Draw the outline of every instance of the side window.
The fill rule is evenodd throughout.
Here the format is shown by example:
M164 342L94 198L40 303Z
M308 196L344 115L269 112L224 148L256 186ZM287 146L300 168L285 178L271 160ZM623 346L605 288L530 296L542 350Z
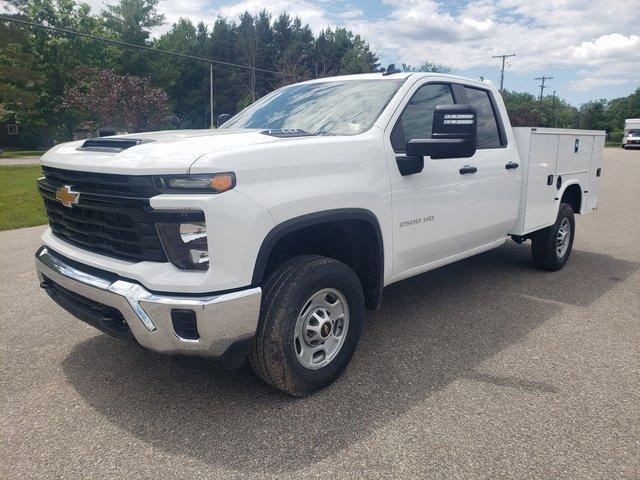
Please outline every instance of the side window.
M452 94L450 85L446 84L428 84L419 88L408 103L395 126L391 137L393 149L397 152L405 151L406 146L406 142L412 139L419 139L431 138L433 118L436 105L441 105L454 104L454 99Z
M465 90L469 104L476 108L477 112L477 123L478 149L484 149L499 148L501 144L498 127L494 111L488 91L465 86Z

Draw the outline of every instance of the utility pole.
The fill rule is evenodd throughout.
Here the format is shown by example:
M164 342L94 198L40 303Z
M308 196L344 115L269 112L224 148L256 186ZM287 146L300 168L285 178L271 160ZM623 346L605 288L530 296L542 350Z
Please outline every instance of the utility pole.
M542 101L543 93L545 86L545 82L554 78L555 77L547 76L543 76L541 77L537 77L533 79L538 80L542 81L541 82L540 87L540 95L539 100Z
M215 124L214 123L214 100L213 95L214 95L213 72L213 63L210 63L210 128L214 128Z
M556 101L556 90L553 91L552 100L552 112L554 116L554 127L557 128L557 120Z
M514 52L513 54L493 55L492 58L501 58L502 60L501 74L500 81L500 91L502 94L503 88L504 77L505 63L505 59L516 55Z

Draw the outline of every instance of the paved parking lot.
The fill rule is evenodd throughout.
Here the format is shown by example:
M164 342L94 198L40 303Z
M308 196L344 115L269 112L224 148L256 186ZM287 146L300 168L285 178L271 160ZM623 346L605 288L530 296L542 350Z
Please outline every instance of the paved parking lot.
M247 369L223 373L202 362L169 359L131 347L83 325L54 305L38 287L32 261L42 227L0 233L0 333L1 337L0 396L0 478L244 478L248 477L325 478L640 478L640 153L609 149L606 153L603 191L597 213L578 219L578 235L571 260L563 272L545 273L532 268L529 245L519 246L511 242L501 248L388 287L381 311L368 314L363 339L353 362L338 383L307 399L291 399L265 386Z

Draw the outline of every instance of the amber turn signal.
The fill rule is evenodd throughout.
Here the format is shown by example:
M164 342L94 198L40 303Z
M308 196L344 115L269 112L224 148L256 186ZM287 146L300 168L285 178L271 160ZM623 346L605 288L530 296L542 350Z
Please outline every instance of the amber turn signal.
M223 172L225 173L207 174L183 175L162 176L154 177L154 182L160 193L222 193L235 187L236 180L234 172Z
M221 174L213 176L210 183L212 188L219 192L223 192L233 188L234 184L234 180L235 180L233 175L228 173L224 173L226 174Z

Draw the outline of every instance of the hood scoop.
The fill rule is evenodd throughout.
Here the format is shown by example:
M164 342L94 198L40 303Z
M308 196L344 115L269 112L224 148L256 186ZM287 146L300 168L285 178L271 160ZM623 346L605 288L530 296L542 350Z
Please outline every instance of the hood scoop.
M77 150L85 151L106 152L119 152L132 147L145 143L151 142L154 140L148 139L118 138L106 138L87 139Z

